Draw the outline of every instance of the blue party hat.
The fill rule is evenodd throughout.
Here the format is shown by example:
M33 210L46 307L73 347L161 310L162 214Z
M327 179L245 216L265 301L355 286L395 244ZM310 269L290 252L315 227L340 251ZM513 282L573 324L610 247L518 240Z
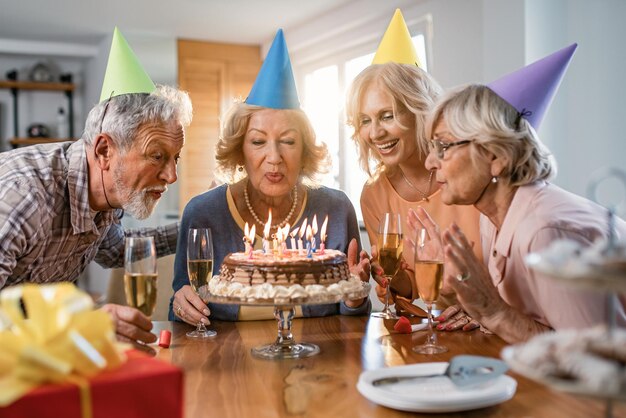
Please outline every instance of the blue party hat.
M248 104L277 109L299 109L300 105L287 47L284 38L282 29L279 29L276 35L265 60L262 65L255 82L245 102Z
M577 47L575 43L548 56L488 84L487 86L516 109L534 128L538 129L556 93L574 53Z

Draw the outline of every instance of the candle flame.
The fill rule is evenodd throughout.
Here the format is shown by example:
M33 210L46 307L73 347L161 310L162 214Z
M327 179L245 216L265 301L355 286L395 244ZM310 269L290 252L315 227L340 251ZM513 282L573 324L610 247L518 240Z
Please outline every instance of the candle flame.
M314 216L311 225L313 235L315 235L318 231L318 227L317 218L315 214Z
M249 226L247 222L245 224L244 233L244 237L246 240L249 236Z
M307 228L307 224L308 218L305 218L300 228L300 231L299 234L301 240L304 236Z
M282 228L278 228L276 232L276 239L278 242L278 244L282 243L283 239L283 232Z
M271 225L272 218L271 209L269 211L267 224L266 222L263 232L264 230L264 235L265 239L269 239L270 235Z
M294 237L298 234L299 228L300 227L296 227L296 228L289 233L289 234L291 238L296 238Z
M326 239L326 233L328 221L328 215L327 215L322 225L320 233L320 238L323 243Z
M253 225L249 232L248 238L251 245L252 247L254 244L256 232L256 225L253 224Z
M306 239L310 241L313 235L312 230L310 224L306 229Z
M290 225L288 222L283 228L282 235L284 239L285 242L286 240L289 235Z

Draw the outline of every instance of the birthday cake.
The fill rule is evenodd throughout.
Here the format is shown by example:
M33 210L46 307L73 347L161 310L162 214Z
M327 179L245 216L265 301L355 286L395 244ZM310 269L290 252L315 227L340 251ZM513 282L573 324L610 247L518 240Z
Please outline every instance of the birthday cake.
M252 255L241 252L228 254L221 265L220 274L213 277L209 283L209 291L211 295L241 302L294 303L334 303L345 297L352 298L365 297L360 295L365 287L357 277L351 276L346 255L338 250L319 251L308 256L304 252L296 250L285 250L280 253L275 252L265 253L259 250L252 252Z

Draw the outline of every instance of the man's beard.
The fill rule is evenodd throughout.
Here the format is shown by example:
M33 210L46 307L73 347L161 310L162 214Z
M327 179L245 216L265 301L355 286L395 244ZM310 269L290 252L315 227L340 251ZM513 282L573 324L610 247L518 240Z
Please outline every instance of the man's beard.
M154 210L157 204L159 199L155 199L149 195L150 191L166 192L167 187L154 187L141 190L134 190L125 186L122 180L124 175L123 170L120 168L113 171L114 186L118 197L121 201L122 209L138 220L142 220L148 218Z

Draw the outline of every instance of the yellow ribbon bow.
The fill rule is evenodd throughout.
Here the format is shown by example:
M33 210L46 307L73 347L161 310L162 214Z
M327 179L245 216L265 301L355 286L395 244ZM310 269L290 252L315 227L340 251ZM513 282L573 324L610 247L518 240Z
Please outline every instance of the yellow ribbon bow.
M69 382L75 383L84 388L86 379L101 371L118 367L125 360L115 342L115 333L111 319L105 311L93 310L93 302L89 296L68 282L48 285L28 284L6 288L0 292L0 406L6 406L18 399L32 389L46 383Z

